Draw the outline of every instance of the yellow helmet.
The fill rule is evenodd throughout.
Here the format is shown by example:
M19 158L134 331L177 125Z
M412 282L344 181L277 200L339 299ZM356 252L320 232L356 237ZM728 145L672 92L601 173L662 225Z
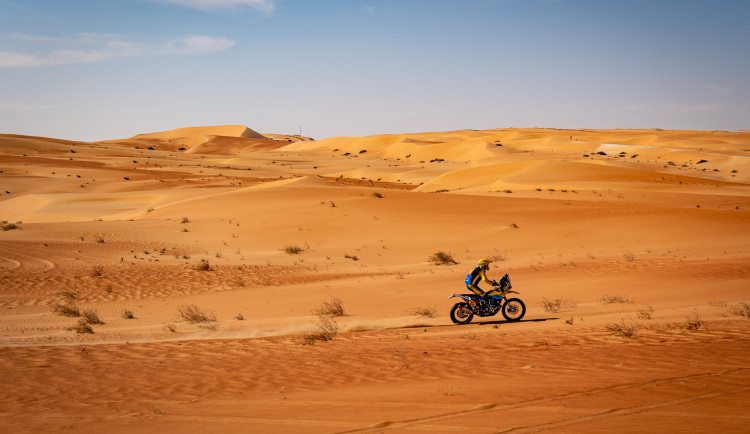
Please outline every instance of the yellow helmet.
M488 266L492 261L488 259L484 259L484 258L479 260L479 265L484 266Z

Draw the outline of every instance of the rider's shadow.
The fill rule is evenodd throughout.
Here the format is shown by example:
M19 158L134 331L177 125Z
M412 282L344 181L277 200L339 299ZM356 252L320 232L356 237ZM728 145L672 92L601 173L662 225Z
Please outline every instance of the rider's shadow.
M516 321L498 320L490 321L476 322L473 324L480 325L488 325L505 324L509 324L529 322L543 322L553 320L557 320L561 318L556 317L551 318L544 318L530 319L514 320Z

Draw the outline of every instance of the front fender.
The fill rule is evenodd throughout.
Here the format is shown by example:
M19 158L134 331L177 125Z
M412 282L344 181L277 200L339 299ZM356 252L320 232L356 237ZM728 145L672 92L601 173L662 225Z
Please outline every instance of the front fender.
M449 299L456 297L461 298L466 301L469 301L475 298L470 295L464 294L454 294L450 296Z

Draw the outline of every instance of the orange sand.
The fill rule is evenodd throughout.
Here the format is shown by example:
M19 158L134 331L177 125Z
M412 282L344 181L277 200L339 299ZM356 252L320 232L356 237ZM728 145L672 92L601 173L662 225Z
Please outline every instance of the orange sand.
M96 143L0 134L0 219L7 230L0 232L0 368L6 377L0 390L0 432L343 432L582 432L747 431L750 427L750 320L734 313L750 296L750 132L512 129L423 133L309 141L299 136L261 135L243 126L188 128ZM448 317L453 293L464 292L463 278L480 257L494 257L491 279L507 272L528 310L523 322L507 323L502 317L476 318L470 325L453 325ZM340 297L348 315L335 319L339 332L332 341L301 344L319 320L312 312L334 296ZM53 313L57 304L95 311L104 323L92 325L93 335L70 331L79 319ZM178 316L178 308L194 304L217 320L193 325ZM436 265L427 260L436 251L450 252L459 265ZM616 323L634 328L629 339L609 330ZM543 302L561 300L558 312L543 309ZM626 298L625 303L604 303L603 297Z

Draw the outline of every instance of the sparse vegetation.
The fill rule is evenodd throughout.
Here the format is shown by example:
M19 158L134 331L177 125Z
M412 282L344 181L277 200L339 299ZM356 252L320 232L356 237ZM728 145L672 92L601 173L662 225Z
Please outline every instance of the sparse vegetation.
M290 245L288 245L281 250L290 255L296 255L301 253L305 250L304 249L298 246Z
M176 327L174 324L170 323L171 324L166 324L163 329L168 332L175 333L176 331Z
M423 317L430 318L434 318L437 314L437 306L431 307L414 307L408 310L410 315Z
M750 304L746 302L741 302L738 304L730 307L730 314L737 316L742 316L750 319Z
M98 265L93 267L90 276L94 278L103 278L104 276L103 267Z
M552 313L558 313L565 308L574 307L577 305L575 302L558 298L554 300L550 301L545 297L541 303L542 306L545 312Z
M86 322L87 324L98 325L104 324L104 322L100 319L98 314L95 310L91 309L84 309L82 316L82 320Z
M623 254L624 259L628 262L633 262L635 259L635 257L633 253L628 251Z
M79 308L73 305L56 304L53 309L53 313L61 316L72 317L80 317L80 312Z
M186 224L191 222L190 221L188 217L183 217L181 221L182 224Z
M183 305L178 307L178 313L181 318L189 323L200 323L211 322L216 321L215 313L211 312L207 312L202 310L197 306L193 304L188 305Z
M80 319L77 324L68 328L69 331L74 331L79 334L93 334L94 332L92 328L90 326L84 319Z
M653 307L649 305L646 305L646 306L639 308L636 312L638 318L647 320L652 319L652 315L654 311Z
M121 315L123 319L135 319L135 317L132 311L127 309L126 309L124 310L123 311Z
M357 261L360 259L355 255L350 255L346 253L345 252L344 258L354 260L352 261Z
M204 258L205 259L201 259L201 263L196 265L195 269L199 271L214 271L214 270L210 265L209 261L208 260Z
M636 329L634 325L626 323L623 317L620 323L607 324L606 330L618 336L627 338L631 338L635 333Z
M436 265L454 265L459 263L455 260L450 253L447 253L443 251L438 251L429 257L427 261L432 262Z
M607 304L629 303L631 302L629 298L625 296L621 295L615 295L611 296L609 295L605 295L601 298L601 302Z
M237 314L234 318L234 319L239 320L245 320L244 316L241 313Z
M377 198L383 198L383 195L381 193L377 192L373 193L372 192L372 197Z
M686 315L686 319L685 328L690 331L696 331L703 327L704 323L697 311L694 311L691 315Z
M3 231L8 231L18 229L20 227L13 223L8 223L10 224L4 224L1 226Z
M326 342L334 339L338 332L338 325L334 318L324 315L318 315L318 321L313 328L303 335L301 343L304 345L314 345L317 341Z
M328 301L324 301L321 306L311 312L318 316L341 317L346 315L345 309L343 305L343 301L339 296L334 296Z

